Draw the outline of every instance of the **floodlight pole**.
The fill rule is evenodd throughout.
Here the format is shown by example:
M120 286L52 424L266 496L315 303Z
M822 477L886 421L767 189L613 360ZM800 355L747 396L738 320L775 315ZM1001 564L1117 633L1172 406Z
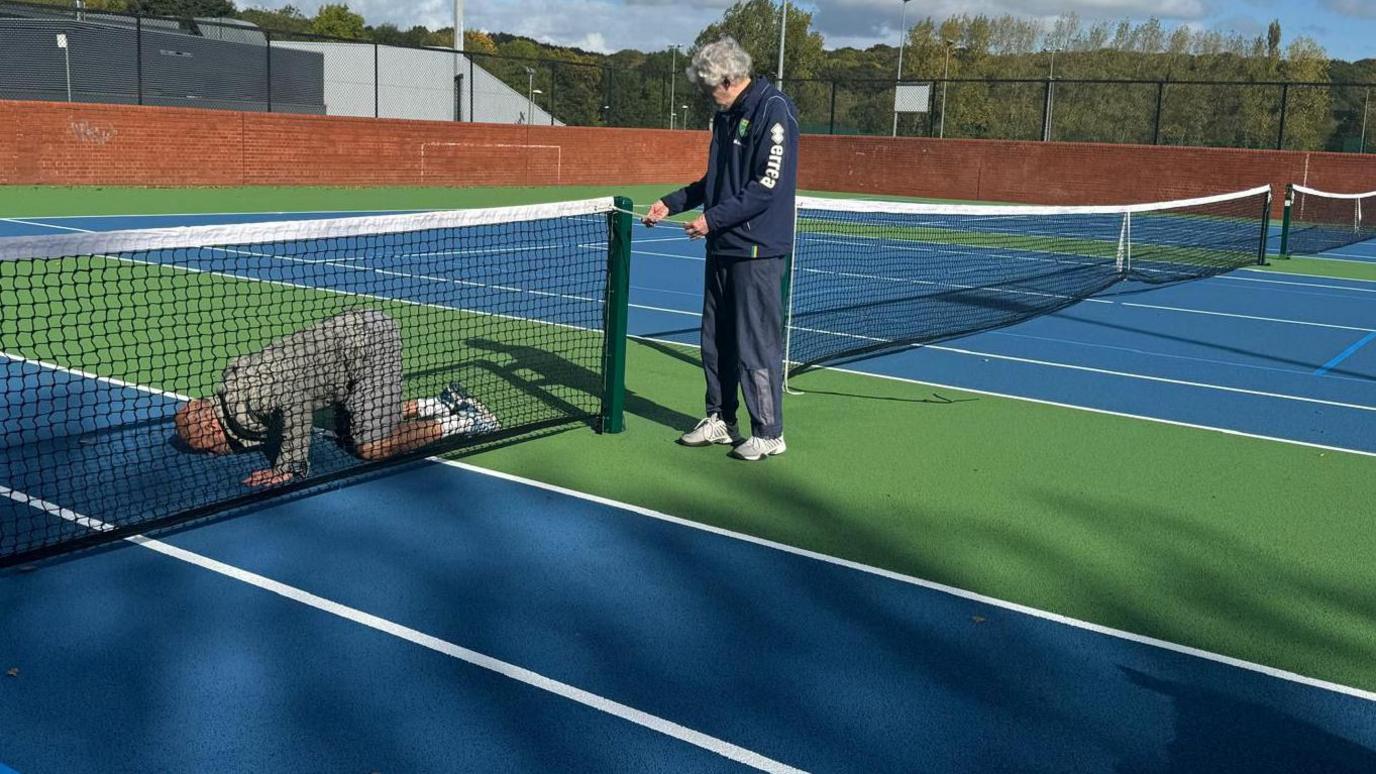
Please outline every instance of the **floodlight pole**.
M677 45L671 45L671 79L669 101L669 129L674 130L676 112L674 107L675 97L676 76L677 66L676 61L677 49Z
M906 6L909 0L901 0L902 4L902 9L900 27L900 42L896 80L896 89L902 81L904 46L905 47L907 34L906 27ZM897 108L897 91L895 94L895 106L893 120L892 136L896 138L897 132L899 115Z
M777 87L782 90L784 82L784 58L786 39L786 31L788 12L788 0L784 0L782 7L782 12L780 32L779 54L777 76Z
M528 126L533 122L533 80L534 70L530 67L525 67L528 74L528 107L526 113L526 122Z
M939 128L939 138L944 138L944 126L947 108L947 91L949 80L949 69L950 57L953 50L957 48L955 41L949 39L945 39L946 54L943 75L943 83L941 109L941 114Z
M1366 153L1366 142L1370 103L1371 89L1369 86L1365 91L1361 136L1359 152Z
M66 75L66 87L67 101L70 103L72 99L68 38L65 33L60 33L56 35L56 45L63 50L65 71Z
M680 106L683 111L683 116L682 121L680 125L682 129L688 129L688 115L689 105L685 104Z

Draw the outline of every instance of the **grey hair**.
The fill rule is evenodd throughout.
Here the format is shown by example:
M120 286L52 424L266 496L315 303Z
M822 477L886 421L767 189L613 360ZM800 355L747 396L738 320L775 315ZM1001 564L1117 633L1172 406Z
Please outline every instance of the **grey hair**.
M723 36L719 41L705 45L694 54L690 66L685 70L690 83L705 88L715 86L726 81L735 82L749 77L752 64L752 57L731 36Z

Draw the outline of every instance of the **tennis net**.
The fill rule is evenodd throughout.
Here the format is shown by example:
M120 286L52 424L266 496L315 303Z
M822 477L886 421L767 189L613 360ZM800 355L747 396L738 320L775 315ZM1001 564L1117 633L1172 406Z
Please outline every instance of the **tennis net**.
M1329 193L1293 184L1288 186L1280 251L1284 257L1294 254L1313 255L1376 238L1376 191L1353 194Z
M1070 305L1127 279L1161 283L1204 277L1264 261L1270 202L1269 186L1235 193L1188 200L1133 205L1060 207L936 204L800 197L797 216L797 239L789 291L788 360L791 374L812 366L954 337L1014 323Z
M8 238L0 244L0 566L155 529L396 462L470 445L486 445L575 422L610 432L620 431L629 243L629 200L610 198L542 205L377 217ZM179 409L203 397L237 453L206 454L174 420ZM245 483L257 472L280 469L305 436L308 453L284 484L264 487Z

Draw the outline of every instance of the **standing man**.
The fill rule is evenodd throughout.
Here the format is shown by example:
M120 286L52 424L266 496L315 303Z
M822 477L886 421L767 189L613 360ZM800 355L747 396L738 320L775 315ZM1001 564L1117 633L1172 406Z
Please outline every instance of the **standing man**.
M730 36L700 48L687 71L688 79L712 97L720 109L713 118L708 166L704 177L656 202L642 222L651 227L667 216L702 206L703 214L684 227L689 237L708 239L701 335L702 358L706 381L706 417L678 440L686 446L732 445L731 457L753 461L784 453L782 402L784 344L782 287L785 270L793 248L798 137L797 109L783 93L762 78L750 78L751 58ZM738 389L743 392L751 421L752 437L743 441L737 429Z

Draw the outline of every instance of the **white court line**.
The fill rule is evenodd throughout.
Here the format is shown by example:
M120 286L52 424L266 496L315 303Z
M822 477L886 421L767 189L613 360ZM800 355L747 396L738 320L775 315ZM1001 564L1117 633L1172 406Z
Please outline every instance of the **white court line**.
M1365 283L1376 283L1376 279L1353 278L1347 277L1336 277L1328 275L1321 275L1298 272L1282 271L1268 271L1260 269L1250 268L1236 270L1236 271L1253 273L1270 276L1295 277L1311 278L1342 282Z
M631 250L632 254L637 254L650 256L663 257L674 259L692 261L700 263L705 262L705 258L701 257L650 251L636 249L633 245Z
M277 595L289 600L450 657L613 716L759 770L773 772L796 772L801 771L766 757L761 754L535 672L281 582L142 535L134 535L123 540L169 557ZM25 504L97 532L112 531L114 526L0 485L0 496Z
M93 233L90 230L64 226L19 218L0 218L0 221L45 228L59 229L69 231L87 233Z
M1182 313L1206 315L1239 319L1364 332L1369 332L1373 329L1359 327L1277 318L1159 305L1153 305L1119 301L1103 298L1087 297L1078 299L1086 303L1117 305ZM929 285L962 289L975 289L976 286L928 281L919 281L817 269L802 269L802 271L820 274L829 274L841 277L882 280L915 285ZM705 262L704 258L649 251L637 250L633 248L631 253L701 262ZM1026 295L1067 299L1075 297L1025 291L997 291L991 288L988 292L999 292L1015 295ZM1018 259L1043 261L1045 259ZM1267 281L1263 280L1246 280L1251 281Z
M1370 332L1374 329L1360 327L1278 318L1211 311L1178 307L1127 302L1111 302L1121 306L1193 314L1233 318L1302 326L1354 331L1361 332Z
M81 215L46 215L18 216L19 219L40 220L89 219L173 218L233 216L283 215L296 215L309 214L332 215L336 213L389 215L394 214L409 214L441 211L441 207L420 209L388 210L348 209L281 211L196 212L176 213L144 213ZM9 218L0 218L0 220L12 220Z
M919 348L953 353L962 355L1057 368L1203 389L1336 407L1376 413L1376 405L1355 404L1287 394L1255 390L1121 371L1029 358L930 344Z
M1376 452L1309 442L1275 436L1270 436L1231 429L1118 411L1006 393L890 375L877 372L856 370L838 366L820 366L819 370L832 371L845 374L938 389L951 390L965 393L1059 408L1069 410L1221 434L1236 437L1333 452L1376 458ZM630 335L632 339L693 349L700 349L699 345L648 336Z
M1232 281L1282 285L1354 292L1376 293L1376 288L1365 288L1331 284L1262 279L1257 277L1244 277L1229 275L1222 275L1217 278ZM1311 277L1319 275L1293 275L1304 277ZM1328 278L1337 280L1342 278ZM1362 280L1348 280L1352 281L1364 281ZM1276 276L1276 272L1271 275Z
M875 576L1089 632L1180 654L1264 675L1268 677L1340 694L1376 703L1376 693L1315 678L1167 641L1141 635L998 599L955 587L717 527L700 523L654 510L503 472L486 469L469 463L440 459L441 464L614 508L675 525L708 533Z
M1287 394L1245 389L1208 383L1179 380L1163 377L1056 362L962 349L935 344L908 344L902 349L928 349L976 357L996 359L1147 381L1262 397L1365 411L1376 412L1376 406L1340 402ZM794 329L825 335L882 343L890 340L818 329L793 327ZM679 315L701 317L700 313L652 308L656 311L668 311ZM868 374L868 372L834 369L852 373ZM1223 428L1200 427L1228 432ZM962 386L953 389L967 390Z

